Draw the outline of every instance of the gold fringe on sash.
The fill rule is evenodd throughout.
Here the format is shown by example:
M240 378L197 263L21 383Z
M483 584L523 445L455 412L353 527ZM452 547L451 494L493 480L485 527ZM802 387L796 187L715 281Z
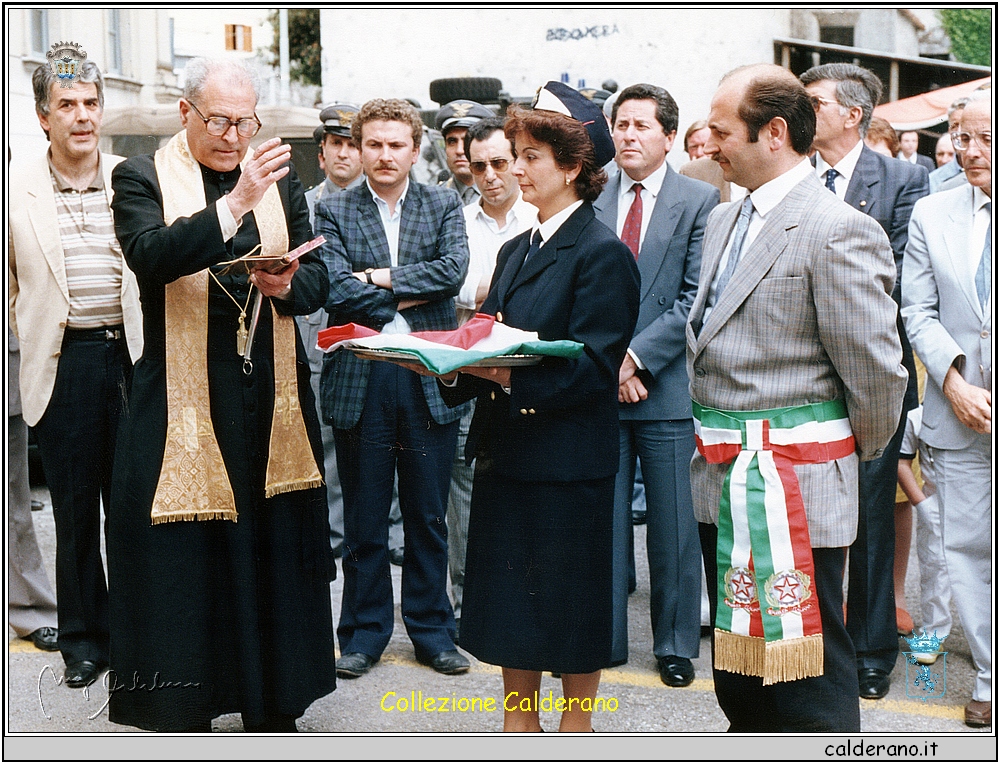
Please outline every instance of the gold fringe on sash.
M167 433L163 457L151 514L152 523L214 519L237 520L235 500L212 424L208 394L207 343L208 319L208 269L165 285L166 372L167 380ZM265 497L324 484L308 440L299 404L295 363L295 329L292 317L274 315L275 396ZM153 156L161 190L165 223L169 226L178 218L192 215L206 207L202 176L182 130ZM276 185L269 187L254 212L264 254L280 255L289 249L282 203Z
M729 672L762 677L764 686L822 675L824 670L823 645L822 633L795 638L766 642L763 638L736 634L715 628L715 650L714 667Z

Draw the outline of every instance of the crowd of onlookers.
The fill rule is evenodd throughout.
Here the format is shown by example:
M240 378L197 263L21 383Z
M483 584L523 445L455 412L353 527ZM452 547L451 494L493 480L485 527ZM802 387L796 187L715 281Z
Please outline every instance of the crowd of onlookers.
M195 60L190 65L180 109L183 131L154 155L126 160L98 152L104 81L91 61L68 89L43 65L34 75L36 110L51 149L11 165L24 186L10 198L9 625L40 649L62 651L68 687L86 687L104 672L177 682L171 693L113 693L110 720L147 729L209 731L215 715L239 710L247 730L288 732L311 701L372 670L389 642L394 620L390 564L403 565L401 615L419 661L446 675L468 672L466 652L503 668L505 690L529 697L544 670L561 674L566 698L595 698L602 669L628 661L627 597L636 587L633 523L645 523L654 657L664 685L689 686L703 636L711 633L716 693L734 731L857 730L857 698L885 698L903 637L918 638L906 658L933 670L957 612L978 674L964 721L991 727L992 126L988 88L953 103L933 161L917 152L918 136L872 116L883 89L875 74L853 64L820 64L797 77L777 67L746 66L724 77L707 116L680 134L677 104L664 87L638 83L611 94L548 83L532 103L501 114L469 99L452 100L436 114L449 173L436 187L411 179L426 130L413 106L395 99L327 105L314 134L324 181L304 192L278 139L249 149L258 128L254 76L238 64ZM481 313L545 339L577 341L583 353L523 366L497 361L444 374L317 348L319 330L352 324L383 335L454 331ZM56 520L56 600L31 531L26 427L35 430ZM905 582L914 525L920 584L919 613L907 612ZM286 253L318 235L326 242L286 266L262 267L247 257ZM335 658L328 586L336 556L344 579ZM537 712L505 711L505 731L537 731ZM570 706L559 729L589 731L590 711ZM676 172L665 159L678 139L689 160ZM100 553L101 505L106 511L108 577Z

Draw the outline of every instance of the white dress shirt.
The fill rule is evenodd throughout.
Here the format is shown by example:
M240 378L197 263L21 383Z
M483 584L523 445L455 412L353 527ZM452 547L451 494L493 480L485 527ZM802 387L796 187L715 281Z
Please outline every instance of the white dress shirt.
M376 193L366 178L366 184L378 209L387 240L390 253L390 260L392 268L398 266L399 235L402 209L409 186L408 177L403 191L396 203L394 211L390 213L388 203ZM393 319L383 327L381 334L409 334L411 330L405 318L397 311Z
M860 139L855 146L833 167L838 173L834 180L835 192L838 198L844 201L846 192L865 144ZM816 153L816 173L822 183L826 185L826 173L831 168L822 157L821 152Z
M518 197L513 206L508 212L505 222L502 227L483 209L481 200L467 205L463 210L465 216L470 255L469 271L456 299L456 307L461 310L476 311L476 296L479 284L486 278L491 277L495 269L498 252L502 245L517 235L530 228L537 222L537 208L522 200L518 191Z
M769 213L782 202L791 190L815 170L807 158L803 158L801 162L783 174L765 183L749 194L753 204L753 208L740 259L744 258L765 224ZM711 311L711 306L715 306L717 285L719 277L725 270L733 242L734 226L710 286L706 307L702 318L706 322Z
M665 160L655 171L642 181L636 181L629 177L626 171L621 170L617 209L616 233L620 239L627 216L635 197L632 189L635 183L640 183L642 187L641 195L642 203L642 218L639 241L640 249L650 222L657 197L662 187L667 170L667 164Z

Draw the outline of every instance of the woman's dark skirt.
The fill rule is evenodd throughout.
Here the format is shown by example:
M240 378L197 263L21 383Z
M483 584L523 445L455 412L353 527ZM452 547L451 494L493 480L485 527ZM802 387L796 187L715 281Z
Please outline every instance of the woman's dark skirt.
M612 600L612 525L615 476L571 483L523 482L500 476L477 464L471 504L461 631L461 646L481 661L510 668L567 673L588 673L611 666Z

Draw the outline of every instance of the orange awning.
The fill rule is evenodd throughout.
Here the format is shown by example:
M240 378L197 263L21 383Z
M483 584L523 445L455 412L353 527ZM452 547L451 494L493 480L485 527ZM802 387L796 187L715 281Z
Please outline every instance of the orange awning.
M969 95L983 85L991 82L991 78L987 77L956 85L942 88L918 95L877 106L874 111L875 115L887 120L897 130L915 130L930 127L946 121L948 108L957 99Z

